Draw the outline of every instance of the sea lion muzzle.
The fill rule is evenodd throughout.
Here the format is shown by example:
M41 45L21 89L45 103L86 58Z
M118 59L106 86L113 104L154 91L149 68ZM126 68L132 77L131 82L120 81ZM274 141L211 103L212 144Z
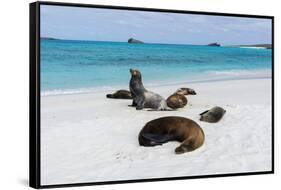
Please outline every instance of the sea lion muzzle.
M132 69L130 69L130 72L132 76L136 76L137 74L136 70Z

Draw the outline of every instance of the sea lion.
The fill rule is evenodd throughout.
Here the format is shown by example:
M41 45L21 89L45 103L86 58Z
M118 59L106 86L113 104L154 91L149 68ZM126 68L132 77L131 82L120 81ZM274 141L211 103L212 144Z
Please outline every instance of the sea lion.
M152 146L161 145L169 141L178 141L182 143L175 150L175 154L180 154L192 151L198 148L203 145L205 137L204 133L200 126L194 121L190 119L182 117L174 116L170 116L168 117L164 117L153 120L148 122L142 129L139 134L138 138L140 146Z
M187 98L182 94L178 94L176 93L168 97L166 101L168 106L169 107L173 109L182 108L186 105L188 101L187 102Z
M224 108L218 107L216 106L209 110L205 111L200 114L200 121L203 121L213 123L218 122L223 116L225 114L226 110L222 109Z
M132 99L132 95L131 95L130 91L126 90L119 90L114 93L112 94L107 94L106 96L107 98L120 99Z
M161 96L160 95L150 91L146 90L143 85L142 81L142 77L140 71L134 69L130 69L131 77L129 86L131 94L132 94L133 100L132 106L136 106L136 110L140 110L144 108L151 108L154 110L163 110L167 111L172 109L168 107L165 99Z
M190 95L195 95L198 93L194 92L196 91L190 88L181 88L176 91L177 94Z

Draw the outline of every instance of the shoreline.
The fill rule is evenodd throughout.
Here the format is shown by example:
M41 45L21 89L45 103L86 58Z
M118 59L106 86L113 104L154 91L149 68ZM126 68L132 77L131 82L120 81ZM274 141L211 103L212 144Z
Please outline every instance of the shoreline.
M241 80L265 79L270 79L272 78L270 69L263 69L261 70L253 71L254 75L252 76L251 76L247 74L243 75L243 73L240 77L232 76L233 77L229 76L230 77L223 76L223 73L230 73L234 71L221 71L221 76L213 73L213 77L209 79L204 80L202 76L196 79L191 80L187 78L185 79L181 79L177 81L162 81L150 83L149 82L144 85L148 88L152 88L165 86L170 87L168 86L179 85L191 84L202 83L208 83L217 82ZM70 95L73 94L85 94L103 92L107 92L112 91L112 93L117 90L124 89L128 89L129 87L129 82L128 80L128 85L122 85L102 86L85 88L65 89L59 89L49 90L41 92L41 97L50 96ZM207 78L209 77L204 77Z

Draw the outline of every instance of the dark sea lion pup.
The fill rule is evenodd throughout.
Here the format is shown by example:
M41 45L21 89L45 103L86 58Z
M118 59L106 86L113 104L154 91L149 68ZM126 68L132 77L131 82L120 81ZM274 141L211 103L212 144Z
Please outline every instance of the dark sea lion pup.
M165 99L161 96L160 95L145 89L142 82L142 77L140 71L134 69L130 69L131 76L129 88L133 98L133 101L132 106L136 106L136 110L140 110L144 108L151 108L154 110L161 110L168 111L172 110L172 109L168 107Z
M200 121L203 121L213 123L218 122L224 115L226 111L226 110L222 109L224 108L218 107L213 107L212 109L205 111L204 112L200 114Z
M182 108L186 105L188 101L187 102L187 98L182 94L178 94L176 93L168 97L166 101L168 106L169 107L173 109Z
M196 91L190 88L181 88L177 90L176 93L176 94L191 95L195 95L198 93L194 92Z
M147 123L140 132L138 138L140 146L152 146L161 145L169 141L178 141L182 143L175 150L175 154L180 154L192 151L202 146L204 142L205 136L203 131L199 125L194 121L187 118L174 116L164 117L153 120Z
M119 90L114 93L112 94L107 94L106 96L107 98L120 99L132 99L132 95L131 95L130 91L126 90Z

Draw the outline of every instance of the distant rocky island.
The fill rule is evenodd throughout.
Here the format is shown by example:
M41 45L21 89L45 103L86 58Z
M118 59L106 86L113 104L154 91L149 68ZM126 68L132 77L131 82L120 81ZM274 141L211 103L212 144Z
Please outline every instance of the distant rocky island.
M133 38L129 38L131 39L128 39L128 43L137 43L135 44L145 43L141 41Z
M41 37L41 39L48 40L58 40L60 39L49 37Z
M221 46L219 43L215 42L216 43L212 43L208 44L208 46L212 46L219 47Z

